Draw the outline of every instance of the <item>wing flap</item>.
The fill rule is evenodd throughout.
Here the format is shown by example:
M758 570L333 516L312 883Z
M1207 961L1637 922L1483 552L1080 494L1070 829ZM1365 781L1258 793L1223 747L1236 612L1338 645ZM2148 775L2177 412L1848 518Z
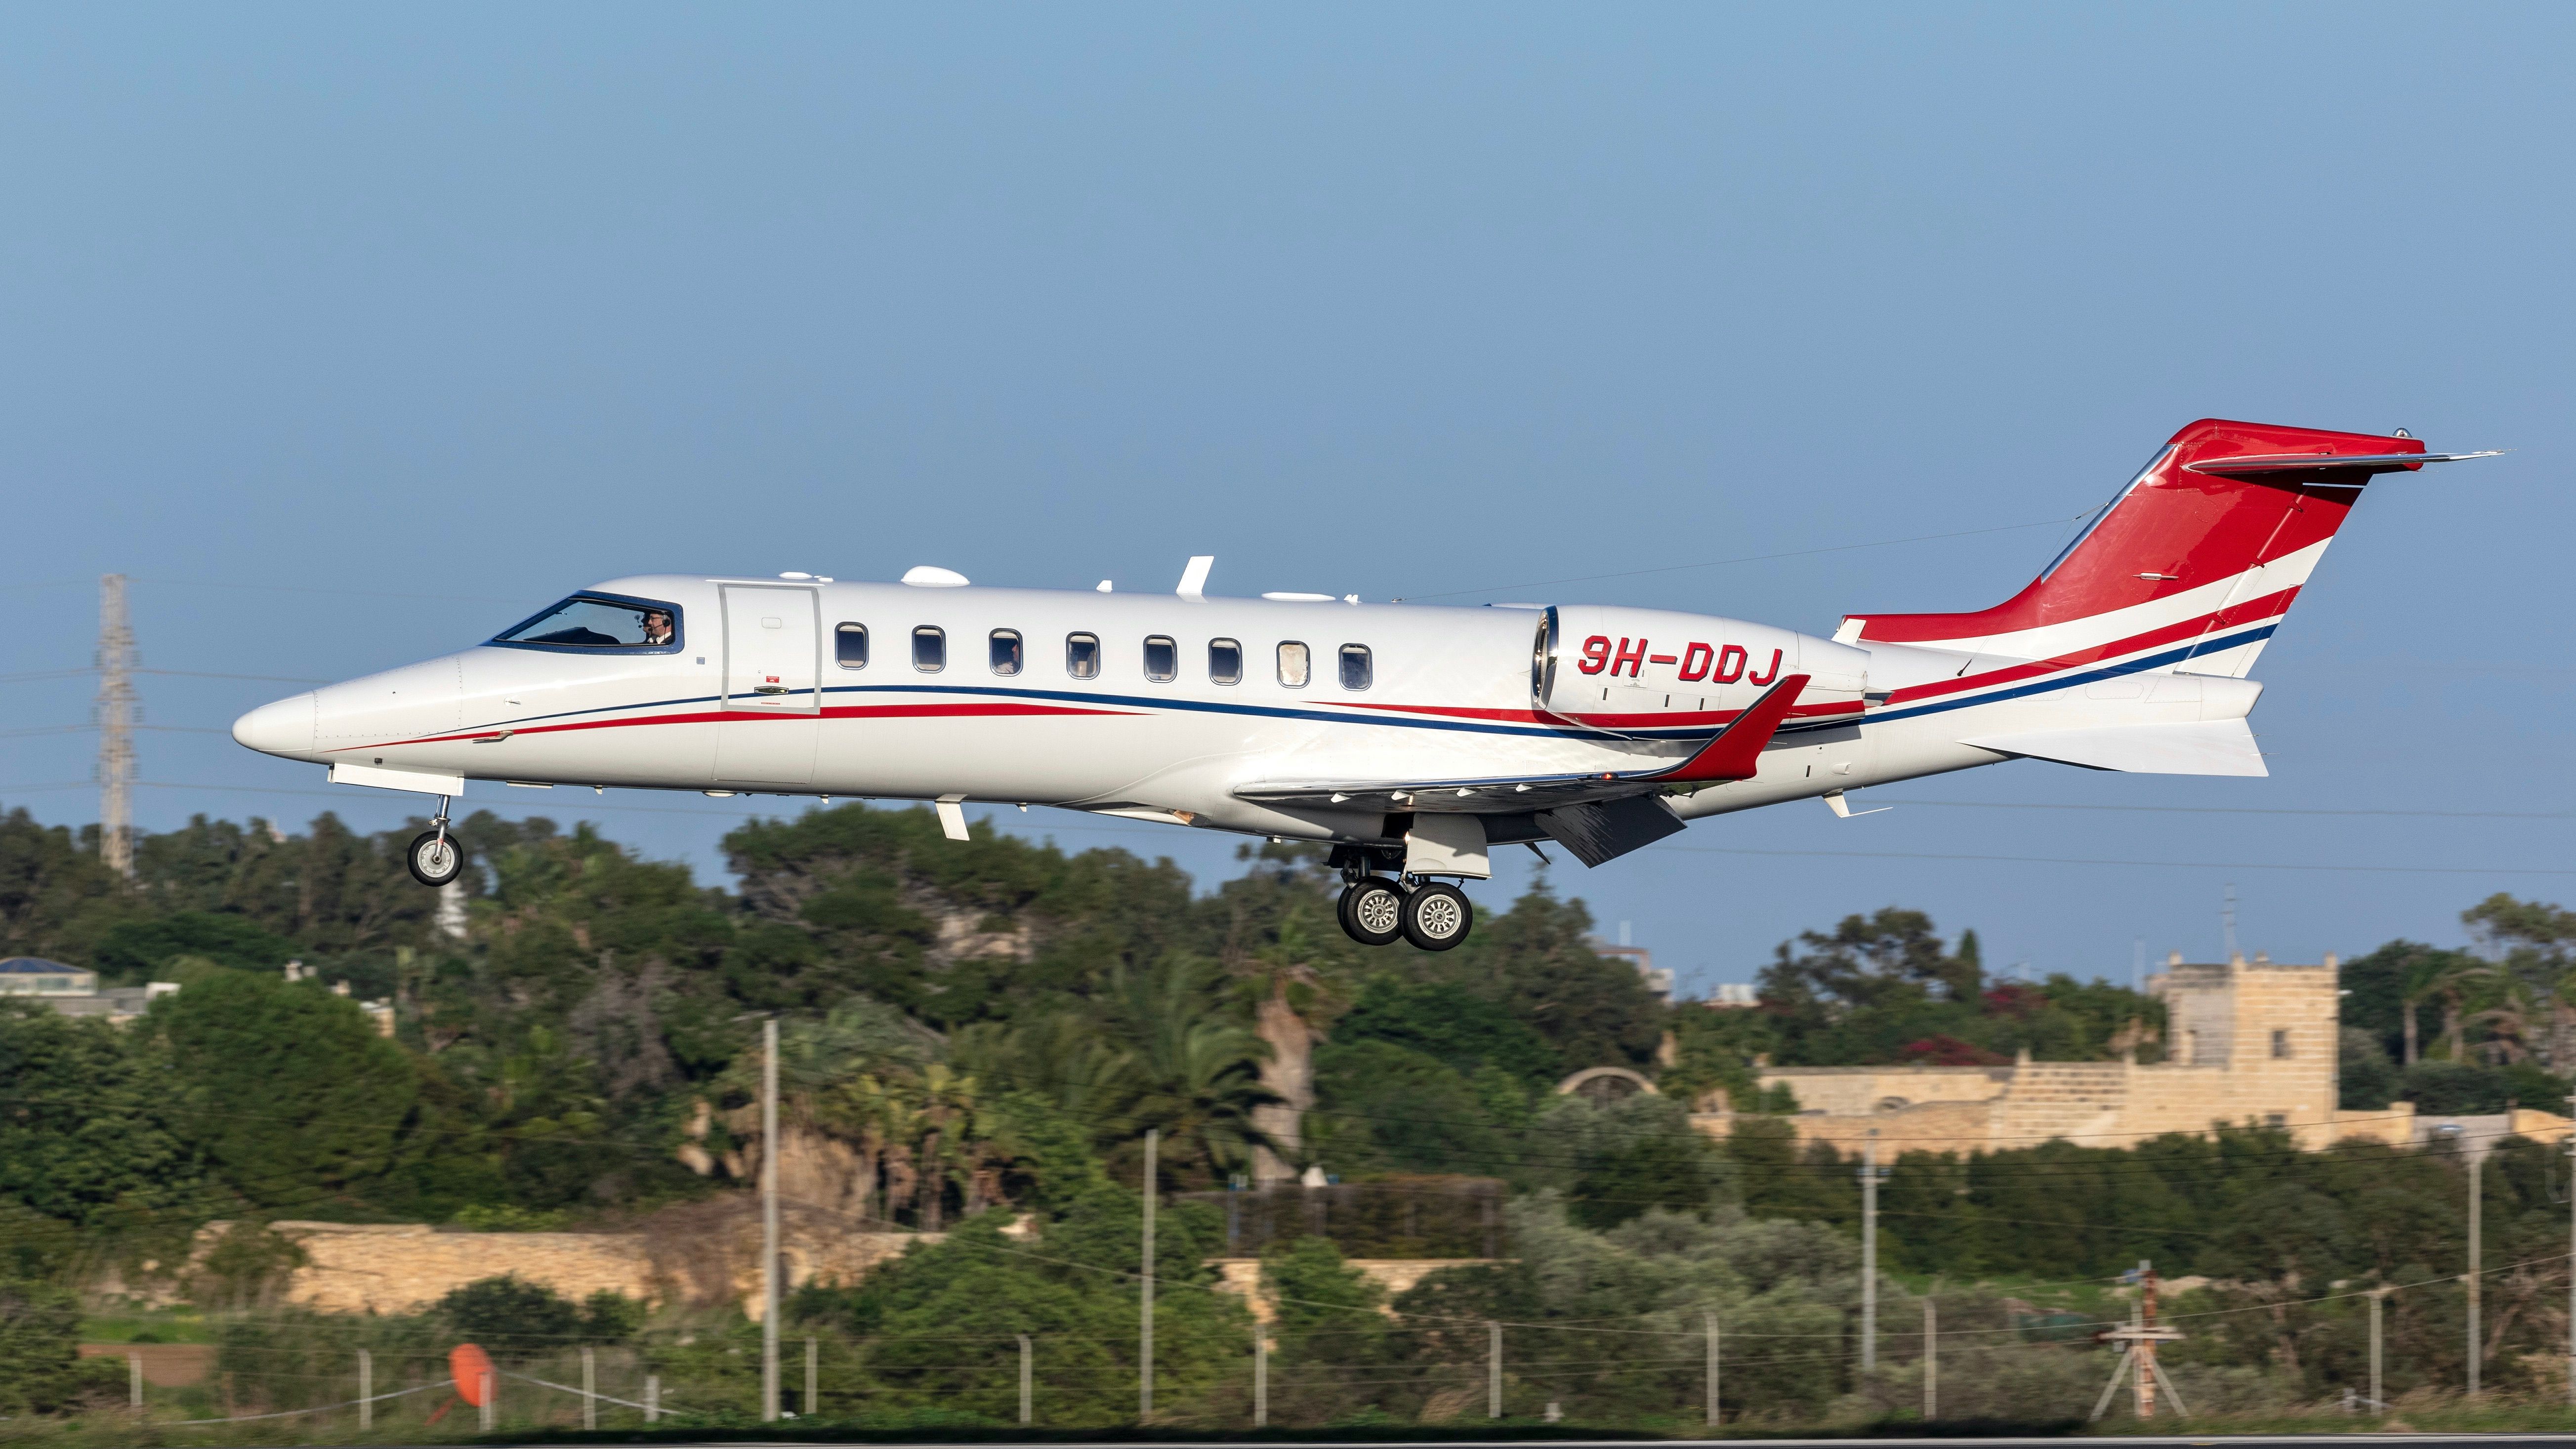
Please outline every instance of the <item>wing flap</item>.
M2213 721L2138 724L2042 731L1964 739L1960 743L2007 754L2118 772L2256 777L2269 775L2251 730L2242 718Z

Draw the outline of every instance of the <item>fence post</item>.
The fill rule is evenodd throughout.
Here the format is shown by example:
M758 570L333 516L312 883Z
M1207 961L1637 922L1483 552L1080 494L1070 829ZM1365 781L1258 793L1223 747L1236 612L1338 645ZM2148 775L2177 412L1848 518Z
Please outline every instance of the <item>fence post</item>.
M1711 1310L1704 1313L1706 1363L1705 1375L1706 1387L1706 1424L1713 1429L1721 1420L1720 1331L1717 1315Z
M486 1433L497 1427L497 1381L494 1373L488 1371L480 1375L482 1387L480 1415L480 1426Z
M1267 1350L1266 1327L1256 1319L1254 1323L1254 1376L1253 1423L1256 1428L1267 1427Z
M657 1374L648 1374L645 1381L644 1412L645 1423L650 1424L658 1422L660 1415L659 1379Z
M1938 1419L1937 1315L1934 1302L1928 1293L1923 1302L1924 1326L1923 1366L1924 1372L1923 1399L1923 1419L1928 1423Z
M1503 1381L1503 1331L1499 1321L1489 1321L1489 1418L1498 1419L1502 1417Z
M129 1406L139 1414L144 1406L144 1380L142 1359L139 1354L129 1353Z
M819 1396L819 1352L817 1339L810 1336L805 1339L805 1379L803 1400L800 1406L800 1413L808 1418L818 1415Z
M582 1416L583 1428L587 1431L595 1431L597 1427L597 1410L595 1352L591 1346L584 1346L581 1351L582 1385Z
M359 1397L358 1411L359 1427L362 1432L371 1430L373 1414L372 1375L372 1358L370 1350L360 1349L357 1354L358 1363Z
M1019 1422L1025 1426L1033 1423L1033 1344L1028 1334L1016 1334L1020 1351L1019 1384L1020 1395L1019 1410Z

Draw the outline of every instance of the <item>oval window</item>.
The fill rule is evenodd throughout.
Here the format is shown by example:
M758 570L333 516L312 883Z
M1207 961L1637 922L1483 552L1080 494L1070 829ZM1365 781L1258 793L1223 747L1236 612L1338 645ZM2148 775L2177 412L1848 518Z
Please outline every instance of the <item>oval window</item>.
M1014 676L1021 672L1023 660L1022 636L1015 630L993 630L989 638L989 653L992 672L997 675Z
M1148 636L1144 643L1144 663L1146 679L1155 682L1168 682L1177 677L1177 645L1170 636Z
M868 631L863 624L845 622L837 626L834 638L835 657L838 664L845 669L862 669L868 664Z
M1066 666L1068 675L1074 679L1087 680L1098 677L1101 664L1101 652L1099 640L1095 634L1077 632L1069 634L1066 641Z
M1240 682L1242 675L1242 648L1237 640L1220 638L1210 641L1208 658L1209 678L1213 684L1232 685Z
M1282 686L1290 688L1304 688L1309 684L1311 673L1311 660L1309 646L1302 642L1281 642L1277 647L1277 679Z
M945 668L945 645L944 630L934 626L920 626L913 631L913 664L919 672L938 672Z
M1341 686L1349 690L1366 690L1373 683L1373 662L1370 647L1360 644L1344 644L1339 650L1339 674Z

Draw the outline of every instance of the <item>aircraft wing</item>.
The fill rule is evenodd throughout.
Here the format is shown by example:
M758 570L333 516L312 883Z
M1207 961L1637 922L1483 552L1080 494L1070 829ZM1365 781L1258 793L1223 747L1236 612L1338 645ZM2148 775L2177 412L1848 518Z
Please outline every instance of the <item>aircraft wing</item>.
M1642 770L1425 779L1263 780L1235 787L1236 797L1264 803L1371 808L1428 813L1517 814L1648 794L1674 784L1714 783L1753 777L1761 751L1769 743L1811 676L1792 675L1782 678L1686 760Z

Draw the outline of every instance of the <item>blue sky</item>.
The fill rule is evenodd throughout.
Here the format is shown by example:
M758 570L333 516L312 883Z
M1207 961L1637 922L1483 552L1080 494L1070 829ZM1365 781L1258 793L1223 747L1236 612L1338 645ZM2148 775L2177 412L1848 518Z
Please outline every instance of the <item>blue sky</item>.
M1668 848L1555 880L1697 982L1747 979L1785 935L1893 902L1981 932L1991 964L2126 977L2134 950L2216 953L2222 889L2236 883L2244 948L2302 960L2406 936L2455 941L2458 910L2496 889L2563 900L2576 880L2567 758L2570 313L2571 10L2338 6L877 6L17 7L0 20L0 457L15 544L0 675L86 664L100 572L130 573L144 662L161 669L337 678L461 647L585 580L652 569L886 577L933 562L993 583L1170 588L1189 553L1216 553L1215 590L1619 602L1731 614L1825 632L1844 610L1973 608L2001 600L2051 554L2087 510L2179 424L2204 414L2419 436L2510 457L2376 483L2258 669L2270 781L2118 777L2025 763L1877 792L1913 804L1850 822L1807 804L1701 824ZM204 734L291 685L150 676L140 819L158 829L196 812L395 824L406 806ZM61 822L96 818L88 776L89 735L0 736L0 802ZM613 792L591 813L620 840L718 872L719 802ZM1039 811L1008 826L1174 857L1209 879L1232 868L1230 840ZM0 731L80 723L87 683L10 681ZM490 788L471 802L571 817L580 799Z

